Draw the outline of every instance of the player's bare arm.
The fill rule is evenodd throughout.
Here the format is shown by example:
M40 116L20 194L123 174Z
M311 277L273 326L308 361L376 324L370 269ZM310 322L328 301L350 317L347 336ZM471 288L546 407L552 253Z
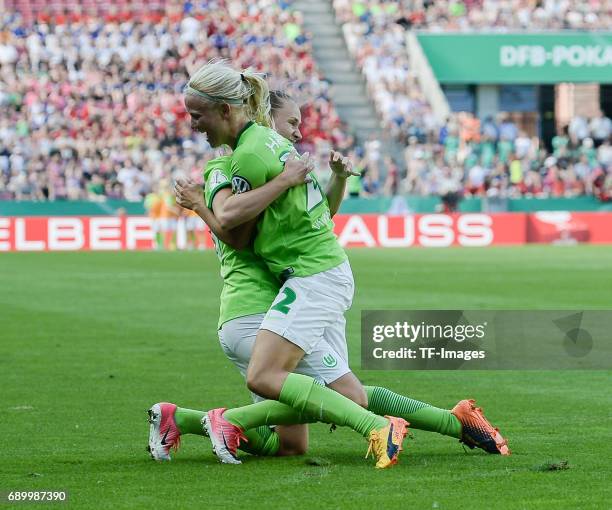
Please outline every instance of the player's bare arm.
M177 202L180 206L194 211L209 227L216 237L233 248L239 250L243 249L249 244L251 237L250 229L237 228L233 229L224 229L212 210L207 207L204 200L202 185L190 179L177 179L174 190ZM227 189L218 191L214 199L226 199L232 194L228 187Z
M338 212L345 193L346 181L349 176L357 176L360 174L353 170L352 163L349 158L344 156L340 152L334 151L330 151L329 165L332 172L332 176L329 182L326 192L326 196L328 201L330 212L332 217Z
M306 183L310 181L308 174L312 171L314 164L306 152L299 160L293 157L286 161L284 171L263 186L247 192L236 194L225 200L220 210L216 214L221 226L225 229L231 229L255 218L283 193L292 187Z
M221 230L229 234L234 244L227 243L234 248L240 250L246 248L252 241L255 232L255 228L258 218L257 216L232 228L226 228L221 223ZM212 211L215 217L218 218L219 212L224 206L225 202L233 197L230 187L219 190L215 195L212 202Z

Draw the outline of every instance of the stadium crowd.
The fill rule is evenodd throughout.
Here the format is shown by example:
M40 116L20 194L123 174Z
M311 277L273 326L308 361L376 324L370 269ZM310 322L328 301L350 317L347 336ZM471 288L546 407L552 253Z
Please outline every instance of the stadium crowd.
M373 0L333 0L334 7L341 22L354 25L364 23L370 31L386 24L398 22L407 27L432 31L496 31L501 32L527 29L531 31L554 30L608 30L612 22L612 14L607 0L395 0L389 1ZM350 27L353 32L357 27Z
M538 137L528 137L506 116L481 121L468 114L454 115L443 124L437 119L423 95L411 66L406 45L406 28L425 29L432 31L504 31L520 29L541 30L571 29L582 30L605 30L612 26L612 13L606 1L500 0L433 1L427 0L396 1L360 0L333 0L336 16L342 26L348 48L364 75L369 93L383 122L384 129L406 146L404 162L405 177L393 162L387 162L388 173L384 182L379 181L379 168L373 170L374 179L364 179L362 194L398 191L422 195L455 193L482 195L486 194L552 196L573 196L587 193L607 200L612 195L610 141L610 119L600 115L594 119L574 118L566 132L553 139L554 153L547 153Z
M422 93L415 75L411 68L406 45L406 28L423 29L434 32L447 31L504 31L520 29L539 30L573 29L588 30L608 30L612 24L612 11L605 0L582 1L574 0L478 0L454 1L409 0L397 1L361 0L333 0L337 19L341 24L349 50L364 74L370 96L374 102L385 127L393 136L405 139L413 135L421 138L438 126L437 121Z
M363 177L353 182L350 192L353 196L368 196L406 194L426 196L496 196L512 198L522 196L547 197L572 197L586 194L595 196L604 201L612 200L612 121L600 112L599 116L589 120L579 117L574 118L570 124L562 128L552 140L552 151L548 151L539 137L528 135L515 124L507 114L500 114L497 119L487 118L482 121L468 113L453 114L440 129L433 131L425 142L414 135L409 137L400 165L388 158L373 163L371 159L354 151L355 164L363 173ZM387 167L386 176L381 167Z
M0 16L0 199L91 199L119 198L136 201L142 199L156 182L164 186L179 173L197 176L213 152L208 144L191 132L182 100L182 90L189 72L202 63L216 57L229 58L237 66L269 73L271 88L282 88L300 101L304 100L302 131L305 140L301 150L311 150L318 143L352 146L352 138L345 134L328 96L328 84L320 78L313 59L310 43L303 30L301 15L289 9L289 3L263 0L234 1L219 0L214 2L168 2L162 10L143 9L109 10L104 14L93 15L78 8L68 11L43 10L31 25L15 12L3 12Z
M611 121L602 115L593 119L576 118L553 141L553 153L547 153L539 139L525 135L508 116L480 121L469 114L454 114L442 124L432 113L410 68L404 41L406 25L434 30L509 29L525 25L547 28L605 28L611 17L603 2L589 2L589 11L582 11L583 2L532 2L527 0L446 2L377 2L373 0L334 0L338 19L342 22L348 45L363 73L385 129L405 145L404 157L397 162L383 155L380 140L372 139L358 146L336 114L329 96L329 85L317 72L308 35L303 29L301 13L293 11L288 1L265 0L198 2L171 0L161 9L137 9L127 0L121 8L56 10L43 9L30 21L9 10L0 15L0 199L71 200L142 199L153 191L162 195L169 193L171 179L183 173L198 178L205 163L214 153L208 144L191 132L182 101L182 89L189 71L213 57L227 57L238 67L251 67L268 74L271 88L286 90L303 105L302 142L298 149L316 154L322 170L330 147L349 153L363 177L349 182L349 195L365 197L403 193L436 195L571 196L590 193L608 200L612 194L610 133Z
M406 177L402 183L404 192L422 195L444 195L450 192L462 195L481 195L514 197L527 195L532 196L570 197L586 194L594 195L604 200L612 199L612 175L606 171L612 167L612 147L610 143L612 131L612 122L601 114L587 124L586 119L578 117L573 120L571 125L559 130L558 134L552 140L552 152L547 151L538 137L531 137L521 130L504 114L500 114L499 119L488 118L481 122L471 114L462 113L451 117L440 130L435 143L421 144L415 136L411 137L405 151Z

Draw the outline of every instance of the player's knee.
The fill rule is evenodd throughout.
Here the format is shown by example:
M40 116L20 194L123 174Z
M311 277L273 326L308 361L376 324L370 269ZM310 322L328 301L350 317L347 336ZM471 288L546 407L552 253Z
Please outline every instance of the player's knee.
M298 456L306 454L308 449L308 443L298 444L283 445L280 447L277 456Z
M368 401L367 394L363 391L358 391L354 396L354 402L355 402L362 407L367 409L368 407Z
M290 453L285 453L285 455L298 456L299 456L303 455L307 453L308 447L305 443L304 445L295 445L291 447L288 451Z
M359 403L360 406L366 409L369 407L369 403L368 398L366 393L364 392Z
M303 455L307 453L308 449L308 443L307 441L303 443L298 445L294 448L294 455Z
M291 437L281 436L280 441L280 445L279 450L277 454L279 456L297 456L306 454L308 450L308 436L309 435L305 434L300 437Z
M260 370L256 367L249 366L247 371L246 382L249 390L265 398L274 399L278 397L278 392L275 391L274 374L264 370Z
M362 387L342 387L340 388L333 388L344 396L349 399L356 403L362 407L368 409L368 399L366 394Z
M266 396L262 393L263 383L262 378L257 371L249 367L246 377L246 382L248 389L252 392L265 397Z
M351 400L359 405L364 408L368 408L368 402L367 395L363 389L364 388L355 388L350 390L348 395L345 395Z

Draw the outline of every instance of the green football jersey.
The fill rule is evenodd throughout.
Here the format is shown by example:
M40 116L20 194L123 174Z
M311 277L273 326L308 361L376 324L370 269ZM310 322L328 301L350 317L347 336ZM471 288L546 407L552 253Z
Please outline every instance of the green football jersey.
M221 264L221 276L223 280L223 287L220 300L220 313L218 327L232 319L253 314L264 313L268 310L278 293L280 286L279 280L271 274L264 262L254 254L252 248L241 250L236 250L219 240L213 235L216 251ZM205 198L207 206L212 209L213 198L219 190L231 186L230 177L230 155L209 161L204 172L205 185Z
M283 280L290 276L308 276L325 271L337 266L347 259L333 232L333 224L327 199L312 173L312 182L290 188L274 201L261 216L257 225L258 230L254 245L255 254L264 260L271 272ZM231 170L233 192L238 193L260 187L283 171L285 162L294 149L290 142L273 130L254 123L248 123L240 134L232 158Z

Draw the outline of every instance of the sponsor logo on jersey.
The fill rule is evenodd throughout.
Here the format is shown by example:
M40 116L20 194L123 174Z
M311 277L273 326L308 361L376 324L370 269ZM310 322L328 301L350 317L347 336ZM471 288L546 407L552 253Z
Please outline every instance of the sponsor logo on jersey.
M337 366L337 361L333 355L331 354L326 354L322 359L325 366L329 368L333 368Z
M223 170L216 168L218 169L213 169L210 173L207 181L207 185L209 189L213 189L222 183L229 182L229 180L222 171Z
M251 190L251 186L249 182L245 179L239 176L234 176L232 179L232 188L233 192L237 194L245 192Z

